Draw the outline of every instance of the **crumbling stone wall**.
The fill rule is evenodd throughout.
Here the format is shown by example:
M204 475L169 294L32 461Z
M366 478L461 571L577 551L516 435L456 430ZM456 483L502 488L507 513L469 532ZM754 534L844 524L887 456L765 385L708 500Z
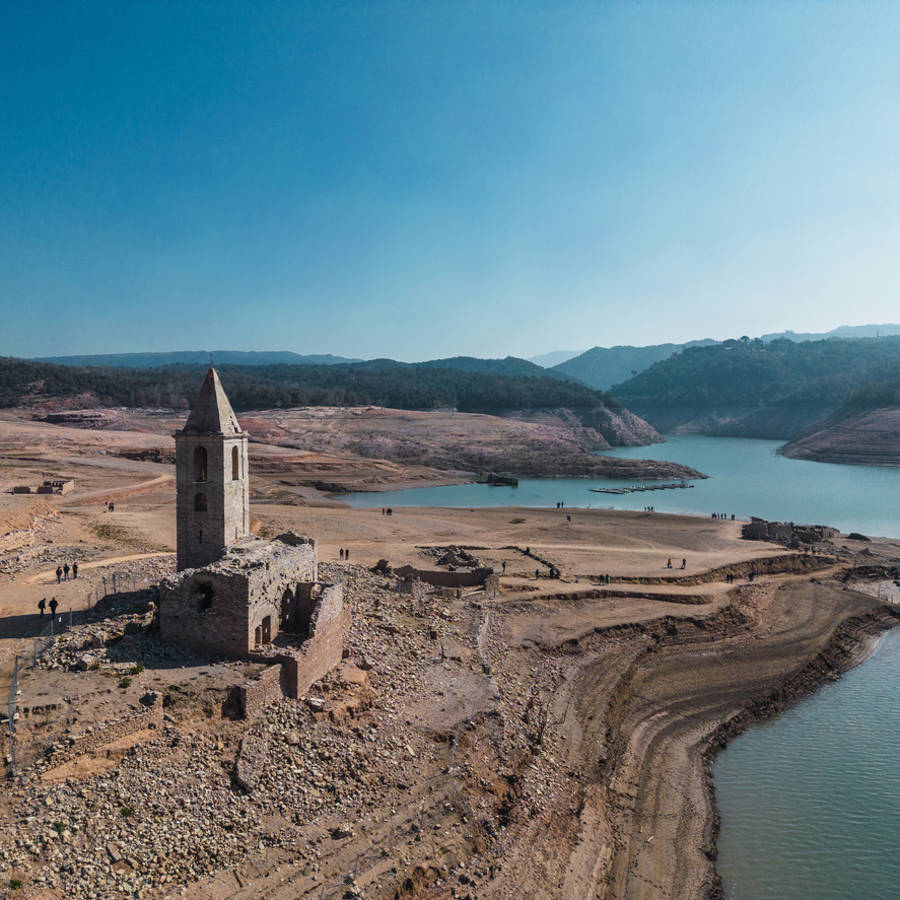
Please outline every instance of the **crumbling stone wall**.
M55 766L84 755L95 753L107 745L144 729L161 729L163 725L163 708L161 695L155 694L148 706L125 716L99 726L95 726L91 733L82 735L66 746L57 748L49 761Z
M790 544L795 542L800 543L815 543L829 539L838 533L837 529L821 525L796 525L792 522L774 522L751 516L750 522L742 526L742 538L749 540L766 540L779 543Z
M488 567L451 571L418 569L407 565L395 570L396 574L405 579L414 578L437 587L483 587L487 581L494 573L492 568Z
M163 640L183 645L200 652L241 658L275 638L278 632L281 612L286 596L292 600L303 586L316 580L317 558L315 541L288 534L271 541L249 540L235 546L220 560L204 568L187 570L164 579L160 584L159 607L160 635Z
M255 718L266 704L284 695L282 687L282 666L280 662L269 666L255 678L236 687L238 709L242 718Z
M277 663L281 673L280 688L285 696L295 699L303 697L311 686L342 660L344 641L351 622L350 612L343 605L343 589L341 585L323 585L311 621L309 637L298 646L282 646L250 657L255 661ZM259 687L259 697L267 696L267 689ZM270 694L267 699L275 699Z

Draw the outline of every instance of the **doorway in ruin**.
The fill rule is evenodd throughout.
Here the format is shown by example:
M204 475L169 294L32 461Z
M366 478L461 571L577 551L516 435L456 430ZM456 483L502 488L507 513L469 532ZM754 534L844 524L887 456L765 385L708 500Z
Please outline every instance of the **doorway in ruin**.
M310 636L310 627L313 614L322 594L322 587L319 583L299 584L296 590L294 608L293 633L305 639Z
M271 616L267 616L263 618L261 625L261 635L263 644L267 644L271 642L272 635L271 634Z

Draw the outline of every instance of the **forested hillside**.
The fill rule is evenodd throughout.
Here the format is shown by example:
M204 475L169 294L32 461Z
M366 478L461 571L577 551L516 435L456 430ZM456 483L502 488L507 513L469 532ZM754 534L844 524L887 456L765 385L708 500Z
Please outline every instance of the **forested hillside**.
M218 366L233 406L238 410L300 406L349 406L374 405L405 409L453 408L468 412L498 412L503 410L553 408L592 409L602 405L617 410L619 406L603 393L559 378L496 374L425 365L404 365L385 360L357 365L305 366ZM128 369L64 366L2 357L0 361L0 406L7 407L65 400L71 406L119 406L185 408L190 405L202 380L203 366L182 366L148 369Z
M874 339L831 340L797 343L783 339L765 343L761 339L730 341L715 346L688 348L617 386L611 391L617 399L662 432L680 430L703 433L778 438L791 438L843 405L850 396L900 377L900 336Z

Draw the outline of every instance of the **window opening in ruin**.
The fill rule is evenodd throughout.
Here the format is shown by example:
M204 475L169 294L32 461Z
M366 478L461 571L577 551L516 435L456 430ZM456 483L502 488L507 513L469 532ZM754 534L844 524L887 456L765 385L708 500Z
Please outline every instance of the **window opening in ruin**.
M194 481L207 481L207 452L205 447L199 446L195 448L193 459L194 463Z
M262 631L261 626L256 626L254 634L254 642L256 647L260 647L262 640Z
M262 633L262 643L267 644L271 642L271 616L267 616L263 618L261 625Z
M240 476L239 457L239 452L237 447L232 447L232 480L238 480Z
M194 511L207 511L207 499L205 493L199 492L195 495L194 502Z
M214 595L212 588L208 585L203 584L198 586L197 590L199 597L199 609L201 613L208 611L212 606Z
M198 542L202 544L203 540L203 531L204 530L200 529Z
M280 614L280 621L279 626L280 630L284 631L293 632L294 611L293 596L290 589L286 589L281 599L279 612Z

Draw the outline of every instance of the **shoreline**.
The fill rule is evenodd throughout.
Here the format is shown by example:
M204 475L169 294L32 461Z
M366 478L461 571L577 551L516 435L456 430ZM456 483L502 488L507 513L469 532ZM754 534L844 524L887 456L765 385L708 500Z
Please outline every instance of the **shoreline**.
M720 820L711 765L718 753L752 724L772 718L868 658L876 650L878 636L900 624L900 610L818 580L792 582L735 590L730 604L689 632L679 623L677 636L665 637L637 652L611 691L603 715L609 721L605 738L609 759L594 813L605 819L612 848L606 872L598 881L612 897L678 896L720 900L724 896L721 877L715 867ZM706 664L697 664L700 656L709 658Z
M708 739L702 757L707 798L713 815L707 826L710 830L709 855L713 863L713 881L706 894L707 900L722 900L724 896L724 884L715 862L717 858L721 819L716 799L715 780L712 769L717 756L726 750L730 743L754 725L776 718L799 702L813 695L825 684L838 681L848 672L870 659L877 651L885 634L900 625L900 611L883 605L865 615L849 617L838 624L827 646L768 698L750 706L718 725Z

